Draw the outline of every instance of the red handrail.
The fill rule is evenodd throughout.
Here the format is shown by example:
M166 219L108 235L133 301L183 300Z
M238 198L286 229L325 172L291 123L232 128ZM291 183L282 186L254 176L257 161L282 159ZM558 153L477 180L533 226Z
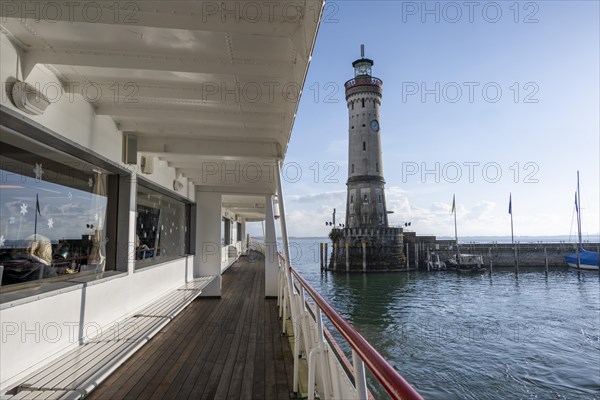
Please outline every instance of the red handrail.
M373 374L384 387L393 399L423 399L420 395L360 334L317 292L311 286L295 269L290 266L290 271L296 278L300 284L308 293L313 300L344 338L357 353Z

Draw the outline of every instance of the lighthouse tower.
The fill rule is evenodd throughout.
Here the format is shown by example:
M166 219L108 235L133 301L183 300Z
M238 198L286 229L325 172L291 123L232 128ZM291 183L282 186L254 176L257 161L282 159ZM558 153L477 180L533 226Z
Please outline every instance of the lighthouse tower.
M385 183L383 173L380 116L380 110L382 95L382 81L371 74L374 61L364 57L364 46L361 46L361 58L353 62L354 78L345 83L345 90L349 121L349 146L346 215L346 223L344 227L331 229L330 237L333 243L331 258L326 268L330 270L344 272L395 271L408 271L404 256L402 228L388 227L387 211L384 188Z
M349 120L349 145L346 220L346 227L352 228L363 227L387 227L388 223L384 189L384 183L381 144L380 109L382 94L382 81L371 75L373 61L364 57L364 44L361 48L361 58L353 62L354 72L355 77L345 83L345 90Z

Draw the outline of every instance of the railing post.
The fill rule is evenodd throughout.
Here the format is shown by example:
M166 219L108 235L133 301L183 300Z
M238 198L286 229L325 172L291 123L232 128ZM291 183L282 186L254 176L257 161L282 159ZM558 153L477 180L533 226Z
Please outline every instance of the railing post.
M355 350L352 350L353 365L354 371L355 385L357 393L357 399L362 400L367 400L367 390L366 377L364 363Z
M321 309L317 305L316 309L317 331L317 335L318 345L317 347L320 354L321 362L321 370L323 385L323 389L325 393L323 393L323 398L326 399L330 398L331 394L330 388L329 373L326 350L324 334L323 328L322 313Z

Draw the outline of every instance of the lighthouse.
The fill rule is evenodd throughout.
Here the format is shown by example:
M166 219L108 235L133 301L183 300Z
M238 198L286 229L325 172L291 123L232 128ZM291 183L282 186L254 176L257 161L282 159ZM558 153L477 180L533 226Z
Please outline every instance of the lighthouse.
M347 189L346 226L350 228L367 227L388 227L386 203L385 199L381 139L380 110L382 95L382 81L371 74L374 61L364 57L364 45L361 45L361 58L353 62L354 72L354 78L345 83L345 91L349 122L348 126L349 140L348 172Z
M389 226L385 195L385 182L383 172L380 112L383 84L382 80L372 76L373 60L365 58L364 45L361 45L361 57L352 63L354 70L354 77L345 83L345 94L348 111L348 168L346 214L346 221L344 228L334 227L330 233L333 249L327 269L342 272L399 271L407 271L403 249L403 229Z

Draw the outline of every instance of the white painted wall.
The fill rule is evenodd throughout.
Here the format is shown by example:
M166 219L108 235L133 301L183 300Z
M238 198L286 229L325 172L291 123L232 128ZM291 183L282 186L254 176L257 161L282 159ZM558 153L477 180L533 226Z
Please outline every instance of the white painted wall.
M220 193L206 192L196 192L196 247L196 252L199 256L195 258L194 269L194 277L216 275L219 277L213 280L211 284L204 290L203 296L221 296L221 274L222 256L221 235L222 197Z
M124 319L158 298L182 285L193 276L193 255L175 261L139 270L132 274L124 273L118 277L79 285L73 290L64 293L46 297L13 307L4 309L0 312L2 327L0 367L0 391L5 390L44 363L75 347L79 344L81 326L85 337L93 339L98 329L107 330L111 325Z

